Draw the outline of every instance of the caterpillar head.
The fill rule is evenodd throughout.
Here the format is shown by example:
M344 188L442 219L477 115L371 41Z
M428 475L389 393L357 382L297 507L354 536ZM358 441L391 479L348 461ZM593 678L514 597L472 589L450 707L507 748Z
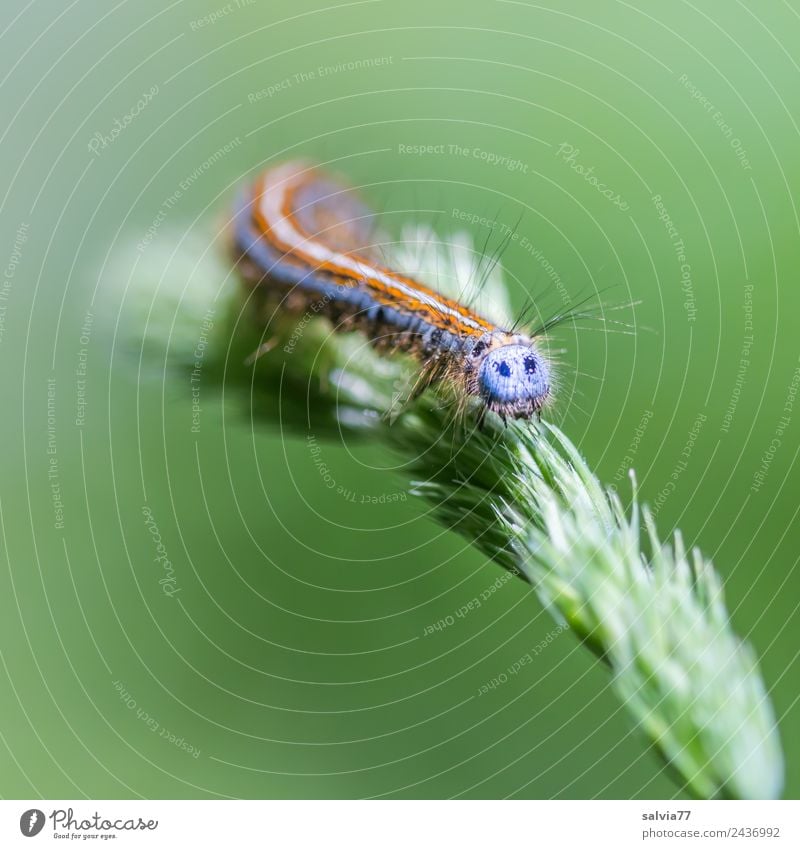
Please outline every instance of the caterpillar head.
M504 418L528 418L539 412L550 396L551 380L549 365L531 339L516 341L491 347L478 363L475 378L475 389L487 408Z

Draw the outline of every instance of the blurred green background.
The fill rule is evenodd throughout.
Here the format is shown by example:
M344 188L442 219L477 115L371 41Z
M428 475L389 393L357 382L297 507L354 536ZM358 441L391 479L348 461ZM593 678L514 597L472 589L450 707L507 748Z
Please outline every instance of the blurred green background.
M467 228L482 245L488 227L459 221L460 212L519 227L503 257L517 306L533 298L543 316L598 290L604 303L639 302L609 315L633 327L597 322L559 329L560 389L551 415L580 446L603 480L627 491L625 469L632 463L664 535L676 527L711 556L723 577L735 627L757 650L781 725L787 760L787 797L800 792L798 609L797 526L800 431L798 310L800 6L795 2L441 2L370 0L332 5L290 2L14 2L4 3L0 30L3 278L0 282L0 350L3 366L0 609L0 794L7 797L670 797L676 788L610 692L606 672L566 632L501 687L477 694L556 628L525 584L511 580L464 618L454 614L502 574L458 538L438 528L409 495L396 456L344 439L310 446L305 435L252 425L246 410L203 391L200 432L193 432L190 381L142 366L124 331L143 269L162 268L164 289L182 292L196 260L209 263L238 184L285 156L310 156L351 177L397 233L403 221L429 221L445 233ZM171 573L157 561L156 526Z

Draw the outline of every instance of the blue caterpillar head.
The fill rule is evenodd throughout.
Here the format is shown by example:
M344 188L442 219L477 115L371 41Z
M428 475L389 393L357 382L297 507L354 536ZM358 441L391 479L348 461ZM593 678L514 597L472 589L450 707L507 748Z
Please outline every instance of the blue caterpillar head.
M477 376L477 387L480 395L489 409L505 417L526 418L539 411L549 396L550 390L550 374L548 366L541 354L532 345L518 344L506 344L492 350L482 359Z

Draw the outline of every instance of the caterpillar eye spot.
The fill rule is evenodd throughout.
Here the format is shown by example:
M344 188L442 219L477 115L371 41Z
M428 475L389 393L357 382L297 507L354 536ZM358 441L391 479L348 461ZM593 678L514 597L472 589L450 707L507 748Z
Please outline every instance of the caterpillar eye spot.
M532 356L525 357L524 363L525 373L528 374L535 374L537 367L536 358Z
M501 377L506 378L510 377L512 372L510 367L506 361L502 361L494 364L495 368L497 372Z

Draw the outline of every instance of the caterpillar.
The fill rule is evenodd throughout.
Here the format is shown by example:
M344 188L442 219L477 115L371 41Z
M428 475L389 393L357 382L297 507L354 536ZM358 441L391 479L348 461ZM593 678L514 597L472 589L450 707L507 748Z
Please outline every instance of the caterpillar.
M532 336L502 328L456 300L448 298L399 271L384 267L370 243L372 211L344 184L310 163L293 160L268 169L240 197L233 215L234 257L244 284L262 297L279 297L284 308L301 311L310 307L330 320L338 331L360 330L379 351L402 351L414 357L421 366L414 395L439 381L448 380L464 398L477 397L482 405L481 420L488 409L505 419L526 419L538 414L551 396L551 368Z

